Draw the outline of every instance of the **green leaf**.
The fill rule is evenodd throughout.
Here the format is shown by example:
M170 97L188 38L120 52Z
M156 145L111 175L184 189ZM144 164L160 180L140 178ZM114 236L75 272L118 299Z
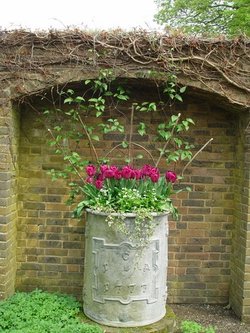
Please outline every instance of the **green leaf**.
M108 91L103 94L106 96L113 96L113 93L110 91Z
M127 148L129 144L127 143L129 142L123 141L121 144L123 148Z
M76 102L79 103L86 101L85 100L83 97L79 96L78 95L75 99Z
M158 132L161 137L167 141L172 135L170 131L160 130Z
M138 128L138 133L142 136L146 134L146 127L145 123L140 122Z
M103 113L102 111L97 111L96 113L96 117L100 117Z
M69 95L73 95L74 94L74 90L70 89L68 89L67 92Z
M66 103L71 104L73 102L73 98L71 97L67 97L69 98L64 99L64 104L68 104Z
M166 163L177 162L179 158L177 155L169 155L166 160L168 162Z
M154 111L158 110L157 109L156 103L152 102L154 103L150 103L149 106L150 110Z
M183 102L183 101L182 97L178 94L175 94L174 98L179 101L182 102Z
M194 125L195 125L195 122L190 118L188 118L185 120Z
M148 110L148 108L146 107L143 107L139 108L139 111L143 112L147 112Z
M98 99L96 98L91 98L87 101L91 102L95 102L94 103L98 102Z
M124 95L113 95L116 97L120 100L122 100L126 101L130 98L128 96Z
M179 118L179 116L173 115L171 117L171 121L174 122L176 122Z
M165 129L165 123L162 123L158 125L158 130L162 130Z
M183 141L179 138L174 138L174 142L176 143L178 147L182 147L181 146L183 143Z
M91 139L96 141L100 141L100 139L98 135L91 135Z

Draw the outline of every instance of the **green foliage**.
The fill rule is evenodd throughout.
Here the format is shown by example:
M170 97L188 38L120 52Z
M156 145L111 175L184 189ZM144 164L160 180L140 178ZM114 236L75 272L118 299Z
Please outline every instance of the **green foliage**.
M52 294L38 290L36 290L30 293L19 292L8 299L0 302L0 332L7 333L78 333L100 333L103 331L97 326L81 323L77 316L80 310L80 305L73 297L56 294Z
M192 157L192 149L195 147L187 141L182 138L181 133L189 130L190 126L195 124L191 118L187 118L184 120L180 121L180 114L171 116L168 122L159 124L158 127L158 140L161 141L161 140L165 142L165 144L162 148L158 148L161 157L165 157L166 163L169 164L173 161L175 163L179 161L190 160Z
M205 327L197 323L197 322L186 320L181 323L181 333L216 333L215 328L211 326Z
M153 101L137 102L131 102L131 108L133 112L131 116L130 128L126 128L119 119L108 117L107 99L109 99L109 104L114 105L114 109L123 115L119 107L128 102L130 98L126 89L120 85L112 90L111 88L114 78L111 70L105 70L100 72L99 78L94 80L86 80L85 84L92 93L92 97L80 96L76 96L72 88L60 94L64 96L64 104L69 105L70 109L65 110L61 109L49 110L44 111L45 118L47 122L55 124L49 131L52 138L49 143L50 146L55 148L55 153L62 156L67 165L63 170L49 170L53 180L60 178L66 179L71 177L72 174L78 176L82 182L83 180L81 176L85 166L90 162L78 153L79 149L79 145L81 141L87 140L93 155L93 161L97 163L109 162L110 151L100 158L95 147L95 142L100 141L105 134L114 133L119 133L124 135L124 139L116 148L123 148L125 157L124 161L133 165L133 160L144 158L145 154L151 158L151 163L157 166L162 158L165 158L167 164L185 160L189 161L192 157L191 149L194 147L186 141L182 139L182 132L188 131L190 125L195 123L190 118L180 121L181 115L173 115L165 123L159 124L153 141L158 142L159 158L155 162L147 149L128 138L128 134L135 119L140 112L155 112L164 109L164 101L157 103ZM169 74L163 88L163 94L171 101L182 101L182 95L187 88L177 86L177 77L173 74ZM143 121L138 121L137 132L140 136L146 136L151 129ZM141 152L135 156L132 156L131 152L134 145L141 148ZM99 122L93 122L93 117L88 120L89 116L93 116L100 120ZM67 119L62 122L63 117Z
M116 211L121 213L125 213L137 211L141 209L148 209L152 212L174 211L171 200L169 198L172 192L172 187L170 183L167 184L164 177L160 177L159 181L154 183L150 179L137 181L134 179L121 179L118 181L114 179L106 179L106 186L101 191L91 184L86 184L82 189L88 198L87 203L85 199L77 205L80 212L76 212L76 217L80 216L80 214L82 207L91 207L101 211L112 211Z
M155 17L157 22L166 26L166 29L170 30L178 29L183 32L195 34L212 35L225 34L230 36L242 34L250 35L250 5L249 0L202 0L204 1L196 0L156 0L156 2L159 6L159 11Z
M172 203L171 194L179 192L173 188L173 183L181 178L171 171L174 178L169 180L167 176L160 177L158 166L163 159L166 163L167 168L170 164L172 169L179 162L192 160L192 146L183 136L194 123L191 118L181 119L181 114L167 116L166 121L158 124L145 123L141 121L141 113L160 112L163 119L166 115L165 106L170 106L175 102L182 102L182 95L187 88L178 86L176 77L173 73L167 76L160 95L164 96L160 102L148 101L139 102L135 100L131 101L128 91L114 80L111 70L101 71L98 79L84 81L85 87L82 95L76 95L72 89L62 92L66 109L45 110L45 119L53 124L53 129L49 129L52 139L49 145L55 149L55 153L62 156L66 165L60 170L49 170L53 180L60 179L69 179L70 191L68 204L77 203L73 213L79 219L85 209L89 208L110 213L114 212L123 213L132 212L138 214L136 230L137 238L149 238L151 227L147 229L143 227L142 218L146 214L149 220L150 212L160 212L167 211L177 217L177 210ZM133 165L142 159L145 165L150 166L152 174L150 179L146 179L148 175L140 176L133 179L122 179L119 168L125 163L132 173L140 171ZM119 134L121 141L108 151L101 150L103 156L99 156L100 149L96 148L96 143L111 133ZM116 168L120 178L105 177L100 171L102 165L109 167L112 154L121 161L118 165L111 168ZM154 155L140 143L132 141L135 133L154 142L155 148ZM80 154L82 147L86 148L88 145L90 149L91 161ZM88 164L99 172L86 175L85 168ZM116 149L123 153L123 159L117 156ZM145 154L149 162L145 163ZM111 117L115 112L116 118ZM141 237L143 232L146 237Z
M116 119L109 119L108 118L107 123L102 123L98 125L102 128L103 133L106 134L111 132L115 132L117 131L123 133L124 133L124 126L120 124L118 120Z
M176 75L170 74L166 83L166 85L164 89L164 93L167 93L171 100L177 100L181 102L183 101L181 94L182 94L186 91L186 87L184 86L180 88L177 86L176 82L177 78Z

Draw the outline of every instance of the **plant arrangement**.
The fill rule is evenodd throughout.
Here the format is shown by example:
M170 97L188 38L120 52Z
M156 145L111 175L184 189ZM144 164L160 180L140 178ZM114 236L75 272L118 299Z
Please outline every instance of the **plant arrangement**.
M145 164L140 168L136 168L130 165L125 165L120 168L114 165L102 164L97 168L93 165L87 165L86 170L87 175L86 182L83 189L86 199L80 202L77 207L80 211L77 215L81 214L83 208L92 208L104 211L108 208L110 212L120 212L124 213L135 212L139 210L144 209L154 212L170 211L175 212L170 196L172 192L172 186L177 180L177 176L175 172L167 170L164 176L160 176L159 169L151 165Z
M67 167L63 169L50 171L53 180L60 178L69 179L70 192L68 204L76 204L73 213L74 217L80 218L87 208L93 210L108 213L107 222L111 225L116 226L124 232L128 232L121 218L114 223L114 214L135 213L136 233L129 236L139 239L147 240L152 232L153 227L149 222L152 218L152 212L158 213L165 212L171 213L176 219L178 211L174 205L172 199L173 194L190 189L179 185L183 173L177 174L176 169L176 164L185 160L189 164L197 154L193 155L191 150L195 147L185 138L185 134L194 123L191 118L181 119L181 113L177 115L166 113L166 105L172 104L176 101L182 101L182 95L185 91L185 87L179 88L176 83L176 76L170 75L167 79L161 93L163 97L158 103L150 101L138 102L134 100L130 101L129 92L116 81L111 70L100 71L99 79L88 80L84 82L85 90L80 96L71 89L61 93L65 107L45 111L46 118L56 122L56 126L48 129L51 136L50 145L54 147L57 154L62 155ZM118 134L123 138L107 150L103 148L101 157L97 146L104 137L112 133ZM147 124L140 119L142 114L157 113L166 118L166 121L157 123L154 130ZM135 135L150 138L154 146L154 154L144 145L133 140ZM90 153L86 159L81 155L81 148L84 144L89 147Z

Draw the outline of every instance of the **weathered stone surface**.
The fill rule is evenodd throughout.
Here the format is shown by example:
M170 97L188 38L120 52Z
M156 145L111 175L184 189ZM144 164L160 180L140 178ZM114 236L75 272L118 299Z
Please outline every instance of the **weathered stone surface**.
M164 318L157 322L150 325L139 327L125 328L113 327L101 325L97 324L107 333L171 333L175 332L176 322L175 314L171 308L171 307L167 306L166 309L166 314ZM79 316L83 322L96 325L96 323L92 321L88 318L83 315Z

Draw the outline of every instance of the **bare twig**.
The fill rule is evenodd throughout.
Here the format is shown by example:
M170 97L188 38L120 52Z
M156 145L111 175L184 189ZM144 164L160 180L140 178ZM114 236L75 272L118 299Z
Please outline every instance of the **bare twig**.
M133 130L134 114L134 105L132 105L131 110L130 127L129 137L128 146L129 144L128 149L128 158L131 164L133 164L132 159L132 142Z
M137 143L133 142L131 142L131 145L137 146L138 147L146 152L150 157L152 161L153 165L155 165L155 161L153 156L148 149L147 149L143 146ZM104 157L104 159L108 157L113 151L122 146L122 143L120 143L118 144L111 149Z
M213 138L212 138L208 140L196 153L192 158L184 167L181 173L181 175L182 177L184 173L187 168L197 156L200 152L202 152L209 143L213 141Z
M86 126L82 120L81 116L78 113L78 119L87 137L91 148L94 154L96 162L100 161L99 160L99 158L97 152L93 143L93 141L90 136L86 127Z

